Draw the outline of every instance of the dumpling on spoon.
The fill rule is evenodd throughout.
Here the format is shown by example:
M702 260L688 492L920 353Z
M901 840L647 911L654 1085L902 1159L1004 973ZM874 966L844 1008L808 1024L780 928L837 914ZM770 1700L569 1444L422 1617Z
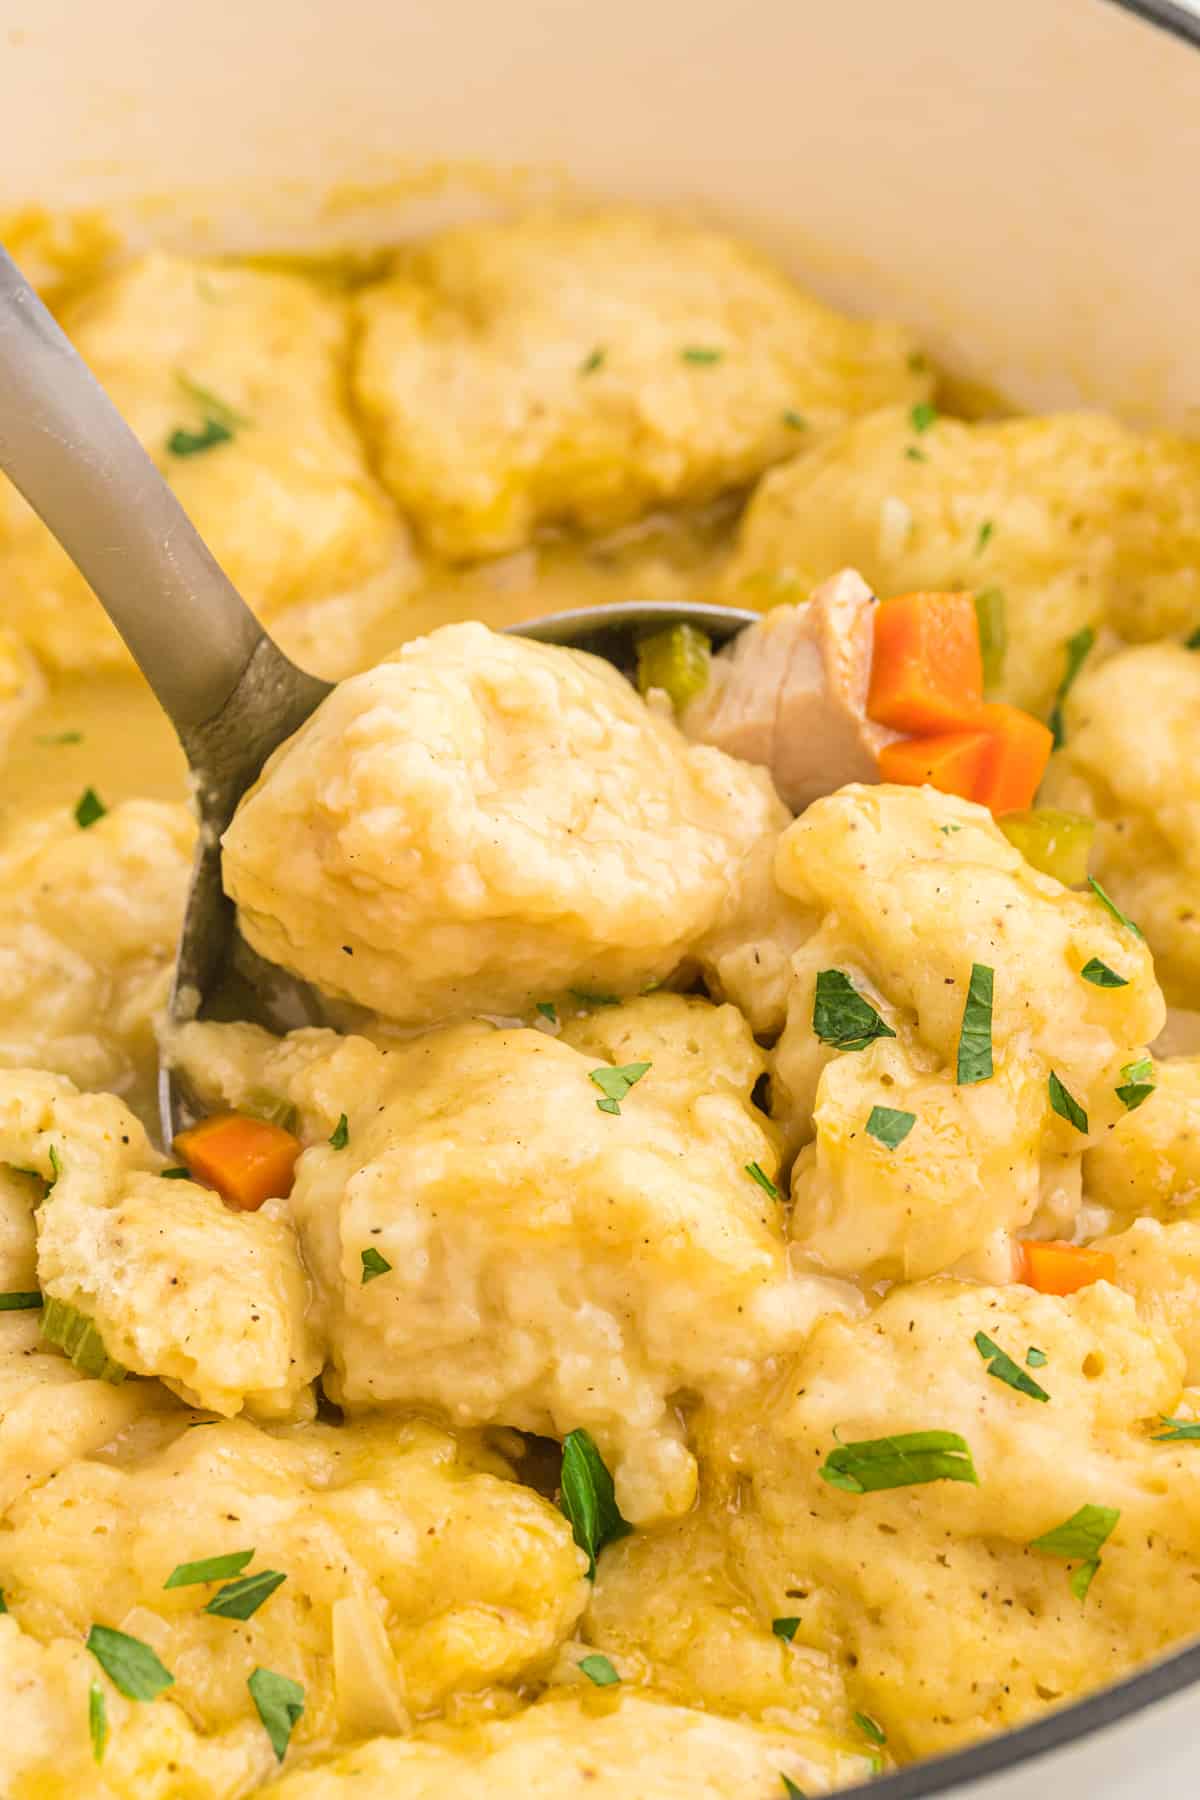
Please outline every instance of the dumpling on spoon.
M645 703L614 667L588 655L457 623L404 646L394 658L342 684L270 759L224 835L224 880L252 948L333 995L409 1025L480 1014L519 1016L570 991L628 996L667 979L746 901L746 886L766 877L773 842L790 818L767 776L707 745L690 745L673 723Z

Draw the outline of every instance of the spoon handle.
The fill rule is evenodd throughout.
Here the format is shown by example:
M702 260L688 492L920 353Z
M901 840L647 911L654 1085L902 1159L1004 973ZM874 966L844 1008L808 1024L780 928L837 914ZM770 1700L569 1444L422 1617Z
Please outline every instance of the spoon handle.
M0 246L0 466L47 525L95 591L180 734L215 718L229 699L266 634L205 545L157 468L7 253Z

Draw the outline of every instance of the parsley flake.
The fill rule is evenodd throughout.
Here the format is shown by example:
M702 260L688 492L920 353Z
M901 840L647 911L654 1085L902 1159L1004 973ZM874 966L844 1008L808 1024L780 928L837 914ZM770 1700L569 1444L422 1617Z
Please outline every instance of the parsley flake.
M34 740L39 746L50 747L76 745L84 742L84 735L82 731L76 730L66 730L57 733L40 735Z
M1088 885L1113 918L1140 939L1144 937L1138 926L1123 912L1119 909L1101 885L1093 876L1088 876Z
M0 1615L8 1613L7 1603L2 1589L0 1589Z
M782 416L783 423L791 429L800 431L808 428L808 421L801 413L793 409L786 409Z
M606 1656L597 1653L583 1657L577 1666L593 1684L599 1687L606 1687L619 1684L621 1678L611 1662Z
M1101 988L1117 989L1128 985L1128 979L1120 976L1101 960L1093 956L1080 971L1082 978Z
M878 1747L886 1746L887 1740L886 1731L869 1715L856 1711L852 1716L854 1722L871 1743Z
M787 1800L807 1800L804 1791L783 1772L779 1771Z
M616 1006L620 1004L619 996L597 993L573 988L568 991L581 1006L594 1008L599 1007Z
M568 1434L563 1444L560 1480L560 1508L571 1525L575 1542L589 1558L588 1577L594 1580L597 1558L606 1545L629 1534L632 1530L617 1506L612 1478L590 1433L583 1429L577 1429Z
M912 407L910 413L910 422L912 430L918 434L923 434L933 426L938 416L936 407L928 402L920 402Z
M774 1200L778 1201L782 1199L781 1192L772 1179L766 1174L756 1160L745 1165L745 1172Z
M552 1002L538 1002L535 1009L539 1015L553 1025L557 1025L558 1021L557 1009Z
M80 829L87 829L106 815L108 809L92 787L87 787L74 807L75 822Z
M981 554L993 536L995 531L994 522L990 520L985 520L979 525L974 551L976 555Z
M1056 1073L1052 1069L1048 1079L1048 1088L1050 1103L1054 1112L1066 1120L1079 1132L1086 1135L1089 1129L1088 1115L1070 1093Z
M579 367L579 374L585 376L595 372L601 368L605 362L607 354L606 348L602 346L596 346L582 362Z
M1200 649L1200 627L1197 627L1184 641L1184 647L1189 650L1196 650Z
M977 1084L993 1076L992 1025L994 990L994 971L990 966L973 963L958 1044L956 1078L959 1085Z
M923 450L913 444L905 448L904 454L907 459L916 462L924 463L928 461L928 456Z
M49 1148L48 1156L53 1176L47 1181L47 1191L53 1190L63 1173L63 1166L56 1147L52 1144Z
M723 349L712 347L690 346L682 349L680 354L683 361L692 365L709 366L721 361L725 353Z
M1153 1441L1160 1442L1183 1441L1200 1441L1200 1421L1189 1420L1160 1414L1161 1423L1168 1427L1167 1431L1155 1435Z
M98 1681L92 1680L89 1686L88 1719L93 1758L97 1765L102 1761L108 1737L108 1726L105 1694Z
M1008 642L1006 599L1002 590L994 587L975 592L974 601L979 636L985 688L992 688L1000 684L1003 678Z
M247 1680L247 1686L278 1761L283 1762L292 1731L304 1712L304 1689L299 1683L265 1668L256 1667Z
M1029 1548L1066 1561L1080 1560L1081 1566L1072 1573L1069 1584L1072 1593L1081 1603L1085 1598L1100 1566L1099 1551L1110 1536L1120 1517L1119 1509L1087 1504L1058 1526L1031 1541Z
M43 1304L43 1297L40 1291L12 1291L0 1293L0 1313L5 1312L40 1309Z
M285 1573L272 1570L265 1570L229 1583L220 1589L203 1610L209 1614L245 1621L254 1615L287 1578Z
M979 1484L968 1444L958 1433L934 1430L841 1444L830 1453L818 1473L828 1484L849 1493L858 1494L942 1480Z
M159 1171L160 1178L168 1179L183 1180L191 1179L191 1171L185 1166L180 1165L166 1168Z
M92 1625L85 1645L121 1693L131 1700L150 1701L174 1683L174 1678L148 1644L117 1630L99 1625Z
M345 1149L349 1141L349 1129L347 1116L344 1112L339 1115L338 1120L333 1132L328 1139L329 1146L337 1150Z
M1056 691L1055 701L1048 721L1053 737L1055 749L1061 748L1065 740L1065 730L1062 712L1062 705L1075 681L1095 642L1095 629L1089 625L1081 628L1066 643L1066 665L1063 676Z
M1032 1368L1038 1368L1046 1366L1049 1359L1045 1352L1036 1347L1030 1346L1027 1352L1025 1360L1027 1365Z
M216 418L208 417L200 431L195 432L180 428L173 430L167 439L166 448L168 453L178 458L185 458L201 453L232 439L234 433L228 426Z
M820 1041L841 1051L860 1051L877 1038L894 1038L896 1034L875 1009L854 987L847 975L841 969L820 970L816 980L813 1015L813 1029Z
M215 1556L177 1565L164 1583L165 1590L223 1580L241 1573L253 1558L255 1551L250 1549Z
M1123 1066L1121 1072L1124 1082L1114 1090L1125 1108L1130 1111L1136 1110L1150 1095L1155 1089L1154 1066L1150 1057L1143 1057Z
M588 1072L588 1077L601 1091L604 1097L596 1101L597 1107L604 1112L619 1115L621 1102L625 1099L632 1088L645 1075L652 1065L648 1062L636 1062L618 1066L606 1065Z
M391 1271L393 1266L374 1246L361 1251L361 1263L362 1271L360 1285L366 1285L375 1279Z
M872 1108L866 1124L867 1132L889 1150L894 1150L908 1136L916 1121L916 1115L910 1112L877 1105Z
M778 1617L772 1621L772 1631L775 1636L789 1643L793 1641L801 1621L798 1616Z
M980 1331L975 1334L973 1341L980 1355L985 1361L987 1374L1035 1400L1043 1402L1049 1401L1050 1395L989 1337L984 1332Z

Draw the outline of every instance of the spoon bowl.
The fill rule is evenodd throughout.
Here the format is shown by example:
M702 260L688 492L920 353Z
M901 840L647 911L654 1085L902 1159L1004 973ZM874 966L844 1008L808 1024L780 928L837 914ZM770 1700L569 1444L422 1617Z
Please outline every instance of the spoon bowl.
M332 690L331 685L299 669L280 650L217 564L163 476L9 256L0 248L0 466L42 519L95 592L176 729L188 762L199 835L169 1000L169 1028L199 1017L251 1020L277 1033L328 1021L323 998L313 987L254 953L242 937L221 880L221 839L241 798L273 751L297 730ZM640 637L685 622L723 644L758 617L753 612L709 604L634 602L562 611L509 628L518 635L597 654L632 676ZM171 1063L160 1051L159 1106L165 1145L196 1115Z

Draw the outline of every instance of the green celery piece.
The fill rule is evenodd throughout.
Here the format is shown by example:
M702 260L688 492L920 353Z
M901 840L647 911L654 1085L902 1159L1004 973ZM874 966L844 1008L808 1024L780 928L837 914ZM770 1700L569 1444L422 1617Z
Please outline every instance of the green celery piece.
M102 1338L91 1319L71 1305L58 1299L45 1297L40 1325L41 1335L46 1342L63 1351L74 1367L82 1374L117 1385L126 1379L129 1370L109 1355Z
M1076 813L1049 808L1035 808L1031 810L1003 815L996 821L1002 832L1032 867L1069 887L1082 886L1087 880L1088 862L1095 825L1094 819Z
M710 678L711 644L708 636L691 625L680 623L642 639L637 646L637 687L644 696L653 688L665 690L675 709L679 710L706 687Z

